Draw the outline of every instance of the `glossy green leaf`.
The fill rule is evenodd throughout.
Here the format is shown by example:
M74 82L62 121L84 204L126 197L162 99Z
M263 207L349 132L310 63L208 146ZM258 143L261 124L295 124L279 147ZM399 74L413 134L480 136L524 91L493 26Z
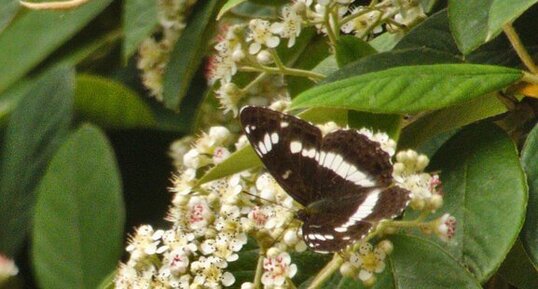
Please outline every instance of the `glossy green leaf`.
M134 128L151 127L155 125L155 121L150 108L135 92L118 82L97 76L89 75L82 75L77 77L75 100L75 111L78 117L92 122L107 128L125 129Z
M217 21L218 20L227 12L236 6L248 0L227 0L218 13L217 17Z
M112 2L112 0L94 0L79 8L66 11L30 11L18 18L0 34L0 63L3 63L0 67L0 92L4 91L12 84L36 66L81 29L98 14Z
M1 155L0 172L0 251L11 256L15 255L23 242L29 227L35 201L35 190L53 154L64 140L71 122L74 87L74 74L72 70L65 68L59 68L47 72L35 82L20 101L8 121Z
M429 170L434 171L440 171L444 194L444 205L439 214L447 212L455 216L458 225L452 246L447 247L451 254L461 262L482 282L486 281L498 268L514 243L523 224L527 199L527 188L523 171L520 164L516 148L509 137L500 128L488 123L466 127L446 143L435 155Z
M499 269L499 274L509 283L519 289L534 289L538 288L538 268L535 268L525 251L521 242L518 240Z
M124 2L123 23L124 36L123 49L123 57L125 62L136 51L138 46L145 38L149 36L157 24L157 1L137 0L127 0Z
M392 33L386 32L381 35L375 37L375 38L368 42L376 51L382 52L386 52L392 50L402 38L405 35L402 33Z
M339 38L336 44L335 50L335 54L337 62L340 67L357 60L365 56L377 53L377 51L368 44L368 43L361 39L357 38L353 36L346 36L346 35Z
M214 19L216 11L219 7L219 0L209 0L205 1L199 1L193 8L193 12L189 19L187 26L176 44L172 52L164 75L163 86L163 93L164 103L167 108L174 110L178 110L182 100L185 96L206 51L209 38L211 36L212 26L215 24Z
M389 237L394 245L394 251L384 260L387 266L383 272L377 276L377 281L372 289L418 289L480 289L481 287L478 281L462 266L451 256L446 251L443 247L421 238L403 235L397 235ZM335 273L328 282L324 284L321 288L326 289L362 289L366 288L361 281L348 278L343 278L339 273ZM306 283L299 288L307 288Z
M241 171L262 165L263 164L250 145L240 149L233 153L224 161L208 170L199 180L198 184L202 184L211 181L237 173ZM304 119L316 123L325 123L329 121L333 121L340 125L345 125L347 122L347 113L345 110L331 109L311 109L305 111L298 116Z
M488 33L486 37L486 41L490 40L500 33L503 25L514 21L521 15L530 7L538 2L538 0L514 0L510 1L500 0L494 0L491 4L490 11L488 17Z
M380 131L387 133L393 140L398 140L400 133L401 126L402 120L402 116L395 114L377 114L364 112L354 111L348 111L348 123L350 127L357 128L361 128L365 127L375 132Z
M84 125L70 136L54 156L38 189L38 196L35 209L32 249L32 256L38 283L44 288L96 288L109 273L114 270L122 253L123 228L124 224L124 212L121 188L121 180L112 149L103 133L98 129L89 125Z
M378 113L411 113L442 108L464 102L485 94L505 87L521 78L522 74L519 70L493 66L462 64L446 64L439 65L404 66L347 78L337 81L320 85L301 94L293 100L291 108L324 107L350 109Z
M422 116L407 126L403 129L402 136L398 144L400 149L409 148L418 148L429 139L439 134L459 128L474 122L506 112L507 108L501 103L495 94L487 94L464 103L428 113Z
M521 154L521 161L527 176L527 180L529 187L529 197L526 220L521 236L523 244L535 267L538 268L538 125L536 125L529 134Z

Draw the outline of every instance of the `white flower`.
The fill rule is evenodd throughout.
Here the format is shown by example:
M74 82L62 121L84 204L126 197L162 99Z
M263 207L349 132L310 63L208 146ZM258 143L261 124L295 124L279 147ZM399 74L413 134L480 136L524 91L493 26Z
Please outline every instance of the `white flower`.
M196 231L197 230L206 229L208 224L214 216L213 213L209 207L206 199L199 196L193 196L189 201L187 205L187 210L188 210L186 215L189 228Z
M264 272L262 276L262 283L266 286L283 286L287 278L293 278L297 272L297 267L295 264L291 264L291 257L287 252L283 252L278 255L274 257L268 257L264 258L263 262L263 266Z
M229 150L224 147L219 147L216 147L213 154L213 160L214 164L219 164L221 163L230 156L230 154Z
M289 7L284 7L282 11L282 22L273 23L271 26L271 32L279 35L284 38L289 38L288 47L292 47L295 44L296 38L300 35L302 22L303 20L294 10Z
M271 32L271 25L268 21L259 19L254 19L250 21L249 26L250 32L247 38L247 42L253 41L249 47L249 53L254 54L258 53L261 49L264 44L266 47L273 48L279 45L280 39Z
M222 259L217 257L211 256L206 257L202 255L198 260L192 263L191 268L191 272L196 274L193 281L194 284L197 285L205 286L205 288L220 288L220 283L226 287L232 285L235 281L235 277L231 273L227 272L223 272L223 269L227 267L227 263Z
M370 130L366 128L361 128L358 132L366 136L371 140L376 142L380 144L381 148L382 149L389 154L390 158L391 157L395 154L396 146L397 145L395 141L389 137L387 133L381 132L377 132L375 133Z
M371 31L375 33L381 32L381 26L378 26L379 22L384 14L378 10L372 10L364 13L364 7L358 7L351 12L352 15L361 14L350 21L341 26L341 30L345 33L354 33L356 37L361 38ZM378 27L373 28L374 24Z
M234 116L237 116L238 110L239 101L243 98L244 94L234 83L228 82L230 83L225 83L220 86L218 90L215 91L217 97L221 106L224 110L224 115L228 112L233 112Z
M349 259L349 263L355 267L359 271L357 276L361 281L366 281L372 278L374 273L382 273L386 265L385 266L384 260L386 256L386 253L383 248L379 247L379 246L374 249L370 243L363 242L359 248L358 252L352 254Z
M141 259L146 257L146 256L155 254L158 246L160 242L161 230L155 232L150 225L143 225L136 229L135 235L130 237L129 243L125 250L131 254L130 262L137 262Z
M184 170L182 174L178 176L174 175L172 179L172 187L168 189L174 193L176 193L180 195L186 195L190 193L195 184L196 170L191 168Z
M12 260L1 254L0 255L0 285L6 280L13 276L17 275L19 271L13 260Z
M451 214L446 213L441 217L434 222L435 227L434 231L438 237L442 240L446 242L450 241L454 236L456 231L456 227L457 223L455 217L450 215Z
M179 169L183 167L183 157L186 152L190 150L190 145L193 141L193 137L189 136L187 136L175 141L170 145L169 152L169 156L173 159L175 167Z
M190 150L183 156L183 162L185 166L185 167L195 169L205 166L211 163L211 160L207 155L201 154L199 150L195 148L194 148Z

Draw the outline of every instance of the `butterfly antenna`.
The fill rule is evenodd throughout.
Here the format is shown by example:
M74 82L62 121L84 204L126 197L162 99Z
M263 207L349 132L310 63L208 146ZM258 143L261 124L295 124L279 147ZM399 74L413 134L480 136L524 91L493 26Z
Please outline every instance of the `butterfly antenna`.
M284 209L289 211L295 214L296 212L297 214L297 210L292 209L282 205L283 204L280 204L275 201L269 200L256 195L246 191L242 191L242 193L243 193L250 196L255 198L269 203L279 207L284 208Z

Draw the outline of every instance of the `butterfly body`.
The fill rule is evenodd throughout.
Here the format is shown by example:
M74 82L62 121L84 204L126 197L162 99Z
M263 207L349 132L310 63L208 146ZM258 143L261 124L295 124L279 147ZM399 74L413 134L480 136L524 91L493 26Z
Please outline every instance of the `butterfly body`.
M297 216L303 223L303 237L308 246L318 252L334 252L342 249L365 236L379 220L396 217L403 211L409 200L409 192L392 185L392 167L389 154L382 150L381 145L354 130L344 129L334 131L324 136L319 128L301 119L265 108L247 106L241 110L241 121L247 137L268 170L282 188L304 208L298 212Z

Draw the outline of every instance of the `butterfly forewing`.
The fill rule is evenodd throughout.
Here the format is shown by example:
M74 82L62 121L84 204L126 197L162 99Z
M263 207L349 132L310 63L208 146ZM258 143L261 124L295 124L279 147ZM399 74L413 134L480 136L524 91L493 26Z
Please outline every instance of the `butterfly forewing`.
M354 192L357 193L367 191L367 188L388 186L392 180L392 167L389 156L386 152L381 149L379 143L372 141L365 136L354 130L340 130L327 134L322 141L320 157L318 161L319 167L319 178L325 181L320 182L320 190L326 192L330 192L332 196L347 194Z
M284 190L303 206L307 206L319 197L314 190L318 187L317 164L315 160L315 155L319 150L321 143L321 131L316 127L295 117L268 109L247 106L241 110L241 122L247 137L258 155L270 173Z

